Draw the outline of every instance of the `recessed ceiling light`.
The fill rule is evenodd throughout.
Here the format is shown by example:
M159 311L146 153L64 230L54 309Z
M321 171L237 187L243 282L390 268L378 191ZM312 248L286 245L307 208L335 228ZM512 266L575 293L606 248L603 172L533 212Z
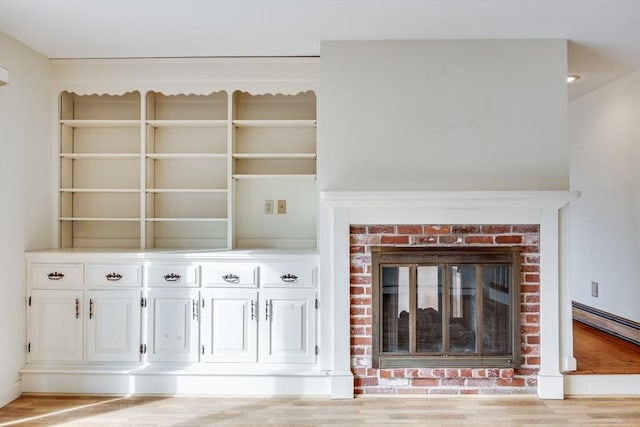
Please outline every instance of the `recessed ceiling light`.
M581 77L581 76L576 74L572 74L567 76L567 83L572 83L580 79Z

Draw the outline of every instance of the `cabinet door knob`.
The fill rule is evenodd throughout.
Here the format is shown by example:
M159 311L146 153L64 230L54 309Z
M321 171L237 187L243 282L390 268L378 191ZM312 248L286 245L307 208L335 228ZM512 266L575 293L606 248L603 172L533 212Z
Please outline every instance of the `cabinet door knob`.
M229 283L233 283L235 284L239 283L240 279L241 278L237 275L230 273L222 276L222 278L225 282Z
M298 277L297 275L288 273L289 274L284 274L280 276L281 280L286 283L296 283L298 279Z
M107 281L116 282L122 279L123 276L121 274L114 272L104 275Z
M48 274L47 275L48 279L51 280L60 280L66 276L62 273L55 271Z
M180 282L182 276L176 273L170 273L163 276L164 280L168 282Z

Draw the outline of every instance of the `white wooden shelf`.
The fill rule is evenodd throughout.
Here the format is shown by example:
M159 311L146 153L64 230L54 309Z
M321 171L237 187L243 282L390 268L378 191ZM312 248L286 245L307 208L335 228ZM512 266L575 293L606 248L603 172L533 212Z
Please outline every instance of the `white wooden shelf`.
M281 120L276 119L272 120L233 120L232 124L236 127L256 127L260 128L271 127L296 127L311 128L316 126L316 120Z
M58 155L62 158L77 160L107 160L130 159L140 159L140 153L61 153Z
M70 221L105 222L110 221L117 222L139 222L141 217L134 217L136 218L128 217L123 218L121 217L60 217L60 221Z
M146 189L145 191L148 193L228 193L228 189L213 189L215 188L207 189L191 189L187 188L169 189L163 188L165 189Z
M150 159L174 159L189 160L212 159L225 159L229 156L227 154L207 153L149 153L145 156Z
M141 189L137 188L128 188L124 189L120 188L116 189L88 188L60 188L58 192L82 193L139 193Z
M318 176L314 174L234 174L232 177L237 180L302 180L315 180Z
M60 124L68 126L74 128L133 128L141 126L142 121L138 120L86 120L67 119L63 120L60 120Z
M316 153L234 153L232 158L239 159L312 159L316 159L317 156Z
M150 126L157 128L166 127L203 127L207 128L214 127L220 128L227 127L229 123L228 120L147 120L146 123Z
M225 222L229 220L226 218L201 218L199 217L171 218L153 217L151 218L146 218L146 222Z

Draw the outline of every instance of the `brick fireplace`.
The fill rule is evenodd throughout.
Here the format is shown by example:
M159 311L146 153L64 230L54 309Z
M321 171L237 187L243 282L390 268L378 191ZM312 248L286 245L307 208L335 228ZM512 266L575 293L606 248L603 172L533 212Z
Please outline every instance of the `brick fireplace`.
M540 287L539 224L381 224L357 225L351 224L350 229L350 328L351 368L354 375L354 394L535 394L540 363L539 351L540 339ZM414 368L372 369L372 273L371 250L372 246L381 247L389 246L478 248L483 247L520 247L520 325L521 360L519 368Z
M571 339L571 301L567 273L567 229L560 226L567 212L561 209L578 193L563 191L321 191L320 196L320 333L321 339L320 352L321 368L331 376L331 394L333 398L351 398L355 394L403 393L429 395L444 393L467 394L493 394L536 393L538 397L546 399L563 399L565 389L563 371L575 369ZM370 296L367 246L376 245L520 245L523 249L521 295L522 364L517 368L453 368L373 369L368 361L367 351L372 342L368 308Z

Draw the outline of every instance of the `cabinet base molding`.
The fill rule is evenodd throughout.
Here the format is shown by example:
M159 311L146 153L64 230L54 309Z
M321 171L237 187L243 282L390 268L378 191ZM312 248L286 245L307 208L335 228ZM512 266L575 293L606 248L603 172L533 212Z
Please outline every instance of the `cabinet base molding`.
M257 371L240 374L234 372L225 374L204 368L199 370L192 367L182 370L176 367L166 368L152 367L127 370L120 367L112 369L87 367L76 369L69 367L44 368L27 366L22 371L22 392L27 393L115 394L120 395L174 395L231 396L253 396L258 397L281 396L331 396L331 377L327 372L309 370L301 371L290 370L276 373L261 373Z
M16 399L21 395L23 390L22 385L22 381L17 381L8 387L3 390L0 390L0 408L6 405L12 401Z

